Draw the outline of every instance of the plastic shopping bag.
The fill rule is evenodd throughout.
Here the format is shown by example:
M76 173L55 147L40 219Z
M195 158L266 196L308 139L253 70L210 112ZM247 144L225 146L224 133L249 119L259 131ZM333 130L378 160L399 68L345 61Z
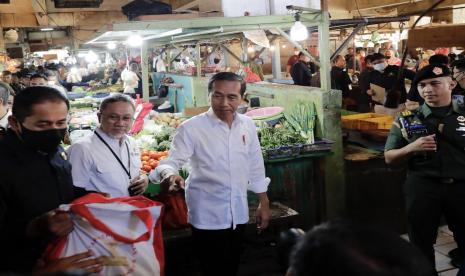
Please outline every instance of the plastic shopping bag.
M135 197L107 198L99 194L89 194L74 201L70 204L61 206L60 209L70 212L74 225L74 230L66 237L57 240L48 246L44 258L47 261L78 254L89 250L93 252L95 257L101 257L104 261L104 267L99 275L163 275L164 257L160 215L162 210L162 204L141 196Z

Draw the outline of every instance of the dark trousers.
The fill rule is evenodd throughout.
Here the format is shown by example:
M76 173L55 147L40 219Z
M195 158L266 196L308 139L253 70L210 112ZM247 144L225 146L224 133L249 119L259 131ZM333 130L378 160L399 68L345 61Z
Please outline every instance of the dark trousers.
M454 237L460 249L465 249L465 238L463 234L465 230L465 181L450 183L443 183L438 179L427 178L409 175L407 179L405 187L408 222L408 232L410 241L418 247L429 259L433 266L435 265L434 250L433 246L436 241L437 236L437 232L440 222L441 215L444 215L452 231L458 234Z
M237 275L240 259L245 228L245 224L241 225L237 225L236 229L212 230L203 230L192 227L192 235L194 247L201 265L202 273L205 276L215 276L220 275L229 276L233 276Z

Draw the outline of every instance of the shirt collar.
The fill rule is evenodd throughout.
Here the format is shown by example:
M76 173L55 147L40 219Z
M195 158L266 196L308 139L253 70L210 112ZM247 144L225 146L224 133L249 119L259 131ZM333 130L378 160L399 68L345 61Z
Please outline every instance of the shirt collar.
M431 115L432 113L432 111L430 107L425 103L419 108L419 112L422 113L425 118ZM452 100L451 110L447 113L450 114L453 112L461 114L463 114L463 112L457 102L453 101Z
M208 118L212 125L213 126L222 125L220 124L225 123L220 119L218 118L211 107L210 107L208 111L206 113L207 118ZM233 125L240 122L241 120L239 115L238 117L237 111L234 115Z
M107 134L99 127L100 128L96 128L96 132L107 142L113 145L121 146L120 145L120 140L116 138L112 137ZM121 144L125 142L127 138L127 135L124 135L121 141L122 142Z

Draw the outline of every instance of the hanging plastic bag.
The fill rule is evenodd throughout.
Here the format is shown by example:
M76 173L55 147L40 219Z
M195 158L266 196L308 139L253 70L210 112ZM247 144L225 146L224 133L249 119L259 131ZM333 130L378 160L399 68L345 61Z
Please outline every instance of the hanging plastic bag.
M130 134L136 134L140 132L143 129L145 117L149 114L153 107L153 104L145 102L140 102L140 103L136 105L135 119L132 127L130 131Z
M260 82L261 80L259 76L253 72L252 71L249 67L244 67L245 76L244 78L245 82L249 83Z
M141 196L133 197L107 198L99 194L89 194L74 201L68 205L63 205L59 208L70 213L75 228L68 236L59 239L49 245L44 255L45 262L50 261L88 251L92 251L95 257L100 257L104 264L100 275L164 275L164 254L160 215L162 211L162 204Z
M189 227L188 221L188 217L187 212L188 212L187 205L185 201L184 191L179 192L174 194L162 193L154 197L155 200L163 203L164 207L164 211L161 219L162 223L164 229L181 229Z

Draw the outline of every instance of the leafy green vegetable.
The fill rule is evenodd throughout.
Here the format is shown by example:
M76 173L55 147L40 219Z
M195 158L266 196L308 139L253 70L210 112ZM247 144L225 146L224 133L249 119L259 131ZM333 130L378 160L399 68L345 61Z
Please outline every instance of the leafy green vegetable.
M316 112L315 107L313 102L310 103L306 102L298 102L295 106L284 114L286 120L285 127L291 129L296 132L300 134L300 136L304 138L308 144L314 144L314 132Z
M159 144L163 142L164 141L171 141L175 133L175 128L166 126L168 127L163 127L161 131L159 133L155 134L155 138L156 140Z
M165 140L158 144L157 148L156 146L157 151L164 151L169 150L171 145L171 141Z
M293 144L305 143L306 139L305 139L296 133L292 130L281 127L282 128L262 128L258 130L258 134L261 146L263 150L273 149L282 146L295 145Z

